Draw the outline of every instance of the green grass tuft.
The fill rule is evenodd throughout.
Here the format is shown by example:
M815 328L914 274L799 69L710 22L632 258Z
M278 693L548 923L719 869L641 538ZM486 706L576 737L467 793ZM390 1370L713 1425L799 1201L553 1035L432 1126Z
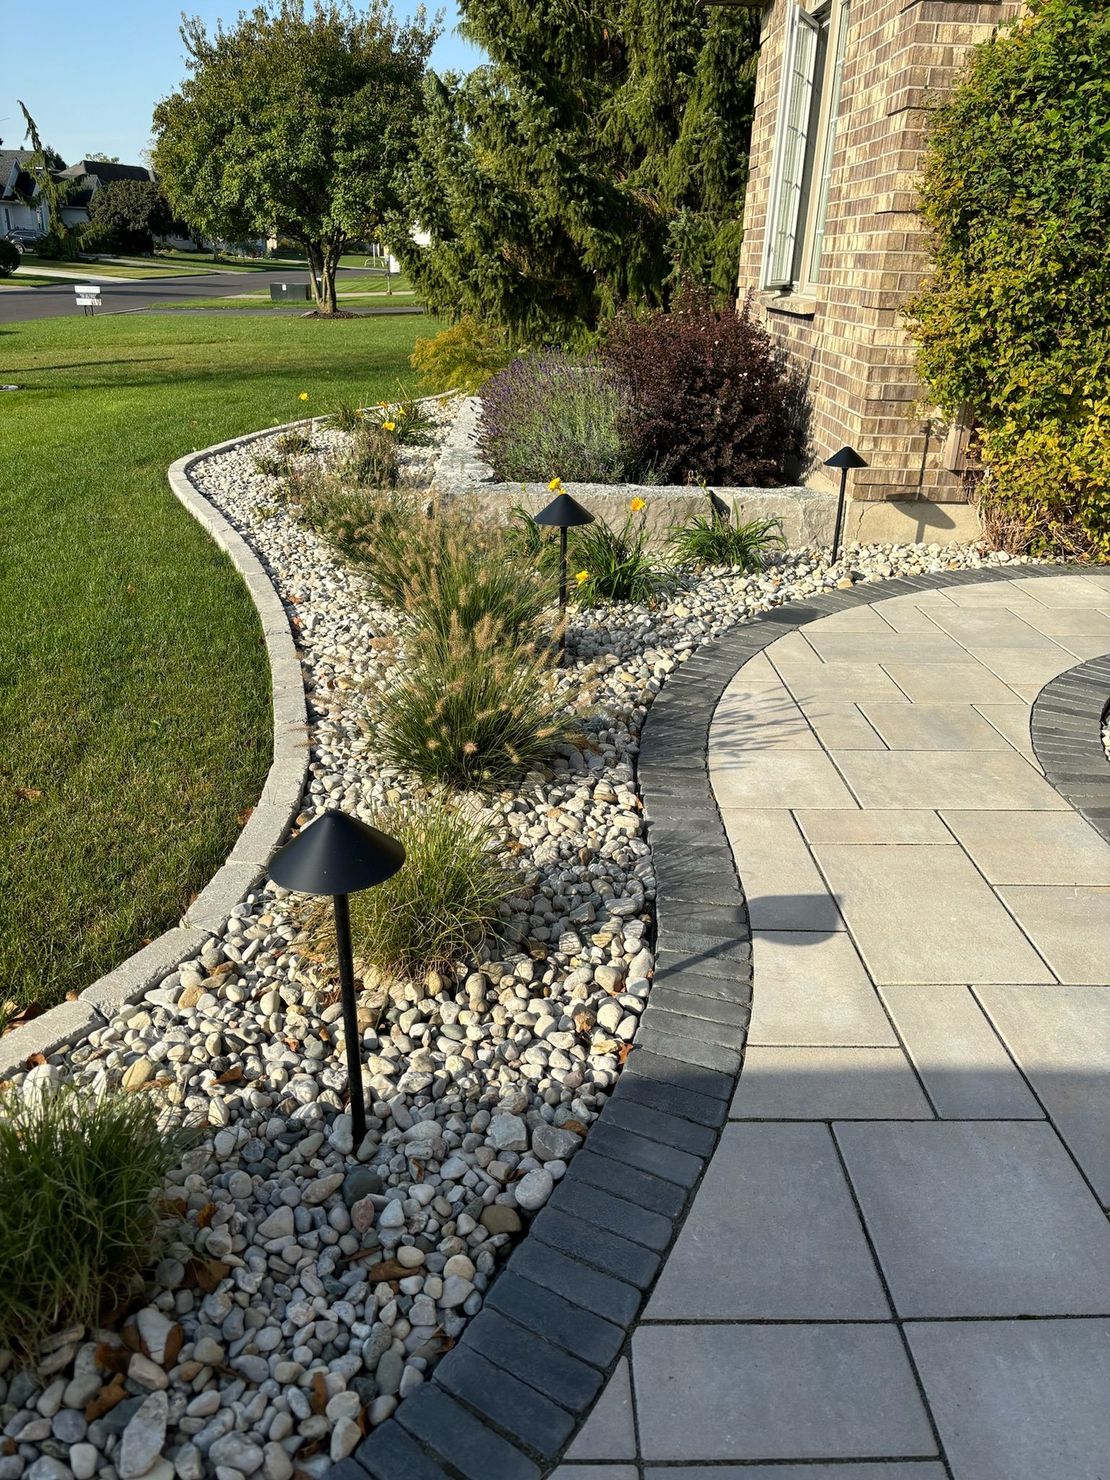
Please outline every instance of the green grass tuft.
M11 1092L0 1101L0 1265L0 1347L24 1361L33 1361L43 1340L56 1331L75 1325L94 1327L133 1293L133 1284L154 1255L160 1219L157 1198L191 1136L161 1124L157 1101L149 1092L98 1095L66 1086L30 1100Z
M679 562L700 568L717 566L737 568L747 571L762 570L769 550L785 548L785 539L781 522L778 518L765 518L744 522L740 520L738 508L734 500L731 515L712 504L709 515L694 515L683 525L672 530L669 545L674 556Z

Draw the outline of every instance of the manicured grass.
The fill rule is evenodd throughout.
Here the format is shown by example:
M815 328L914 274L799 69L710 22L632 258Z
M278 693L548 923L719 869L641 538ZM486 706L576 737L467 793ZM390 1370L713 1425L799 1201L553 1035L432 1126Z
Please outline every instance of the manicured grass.
M415 291L395 277L392 296L387 294L383 283L376 279L350 276L339 279L337 297L338 307L355 311L369 304L376 306L387 306L393 301L398 306L411 306ZM188 299L177 303L159 304L158 309L182 310L202 308L251 309L276 309L285 311L298 306L306 313L314 308L311 298L296 304L271 300L268 288L241 292L237 291L217 297Z
M48 1004L85 985L175 920L234 843L240 815L256 801L270 758L269 673L255 611L234 570L168 490L166 468L178 455L228 437L351 402L374 402L415 381L407 359L414 339L429 332L429 321L419 316L336 321L118 316L48 320L0 327L0 378L26 387L3 398L0 436L0 789L0 1026L5 1001Z
M12 276L0 278L0 291L15 288L27 288L48 285L59 280L31 272L27 272L20 268Z

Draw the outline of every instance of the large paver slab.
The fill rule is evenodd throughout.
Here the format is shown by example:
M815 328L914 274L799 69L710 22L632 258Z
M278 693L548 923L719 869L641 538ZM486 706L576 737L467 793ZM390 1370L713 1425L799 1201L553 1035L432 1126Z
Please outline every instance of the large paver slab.
M969 649L990 649L1015 648L1031 651L1053 651L1047 636L1039 627L1032 625L1037 619L1037 611L1024 601L1021 614L1000 608L972 609L953 607L947 612L934 612L933 617L937 626Z
M764 749L750 753L740 751L715 754L711 762L711 782L720 807L792 808L797 807L850 807L856 802L828 755L822 751Z
M884 634L871 631L864 633L827 632L822 630L822 624L818 624L806 634L811 647L825 662L880 662L895 661L938 662L961 661L967 657L963 646L944 631L935 629L931 632L922 630L911 633L888 631Z
M920 844L953 845L954 839L935 811L923 809L909 810L887 809L877 811L851 810L803 810L796 813L798 823L809 842L814 845L829 843L854 844Z
M998 890L1000 896L1061 981L1078 984L1102 984L1110 980L1110 887L1078 885L1074 886L1005 886Z
M649 1300L644 1319L739 1319L884 1320L891 1314L828 1128L824 1125L731 1124L726 1127L685 1222Z
M1003 607L1020 612L1028 607L1035 609L1041 604L1030 592L1022 591L1017 581L1002 581L949 586L944 594L951 603L962 608ZM1032 588L1040 587L1040 581L1036 580L1029 583Z
M1040 770L1034 755L1030 732L1030 706L1026 703L1019 701L1015 698L1012 703L980 704L975 707L1009 742L1016 749Z
M1033 1122L840 1123L834 1128L871 1237L898 1311L904 1317L999 1317L1110 1314L1110 1226L1050 1125Z
M1015 591L1030 596L1040 605L1051 608L1068 607L1101 607L1106 605L1106 588L1104 582L1084 575L1076 574L1053 577L1050 581L1040 578L1018 578L1011 583Z
M1077 607L1045 608L1035 613L1027 613L1022 617L1031 627L1042 634L1062 639L1066 647L1068 636L1081 635L1103 636L1110 643L1110 591L1106 591L1102 609L1085 606Z
M1020 810L1066 810L1067 804L1055 789L1021 756L1009 748L974 752L973 756L958 750L891 750L880 752L836 751L833 758L864 809L890 808Z
M899 1048L770 1047L749 1045L729 1115L737 1119L800 1120L933 1118L933 1112L905 1055Z
M1047 991L1042 988L1019 986L995 986L979 989L982 1003L997 1029L1026 1074L1050 1117L1104 1204L1110 1206L1110 986L1070 986Z
M1007 740L969 702L947 704L878 704L864 703L861 707L868 720L890 749L908 751L956 751L1011 750Z
M1103 1320L909 1324L906 1330L955 1480L1104 1480L1110 1469L1110 1322Z
M748 1040L750 1044L792 1045L893 1046L897 1040L870 981L850 940L844 933L818 935L801 932L755 932L753 944L754 979L753 1008Z
M815 702L863 702L867 700L897 702L906 696L896 681L878 663L839 662L809 667L798 665L784 675L795 698L803 707Z
M722 814L749 911L752 928L819 931L844 930L843 920L789 811L781 809L722 809Z
M818 1460L937 1454L935 1443L897 1328L889 1324L764 1325L722 1324L718 1325L642 1325L632 1337L633 1368L643 1461Z
M974 656L986 667L1009 685L1044 685L1076 663L1076 657L1062 646L1054 645L1056 651L984 647L972 649Z
M857 705L832 701L812 700L806 704L805 719L812 728L820 742L827 749L885 749L884 743ZM903 707L911 707L903 701Z
M553 1474L550 1480L639 1480L639 1474L634 1466L622 1464L583 1464L570 1463L561 1465Z
M728 764L731 758L747 755L751 749L819 749L819 742L807 720L785 687L767 687L744 695L725 695L714 712L710 733L711 765Z
M885 983L1051 982L1053 977L990 888L962 852L954 849L819 844L813 849L874 981ZM756 1004L760 995L757 975Z
M891 1462L825 1465L772 1465L714 1466L709 1470L702 1466L648 1467L645 1472L646 1480L947 1480L947 1473L941 1462ZM562 1480L569 1480L561 1471Z
M884 986L881 994L939 1116L951 1119L1041 1119L1043 1112L968 988L957 984L901 984Z
M1110 885L1110 845L1078 814L1069 810L1060 812L947 810L941 816L991 884Z
M970 659L966 661L939 663L891 662L884 665L888 675L902 692L914 703L941 702L1011 702L1014 696L1012 690L999 678L980 663Z
M622 1358L591 1412L585 1424L567 1450L565 1456L566 1460L634 1460L637 1454L632 1405L630 1375L627 1360Z

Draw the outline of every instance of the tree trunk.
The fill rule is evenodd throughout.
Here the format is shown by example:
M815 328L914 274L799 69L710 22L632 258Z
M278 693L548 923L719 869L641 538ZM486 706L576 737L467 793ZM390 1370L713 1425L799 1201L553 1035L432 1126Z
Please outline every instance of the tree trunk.
M314 299L317 311L321 313L326 312L322 291L321 278L322 274L323 256L320 244L316 242L304 242L310 273Z
M343 243L342 238L334 238L324 245L321 279L321 291L322 301L320 309L321 313L332 314L337 313L336 284L336 274L342 253Z

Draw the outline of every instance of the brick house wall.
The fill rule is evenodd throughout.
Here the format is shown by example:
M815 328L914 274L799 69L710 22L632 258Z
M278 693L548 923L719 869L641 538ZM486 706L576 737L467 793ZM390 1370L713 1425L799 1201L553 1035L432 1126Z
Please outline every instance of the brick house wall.
M921 162L930 100L949 85L967 50L1022 10L1022 0L851 0L820 270L816 287L805 294L765 288L765 256L777 120L792 0L774 0L764 6L743 246L738 278L741 295L751 292L764 323L808 376L812 409L810 482L817 487L832 487L821 460L847 442L855 447L871 465L853 474L853 499L866 502L897 501L918 522L918 538L958 537L969 532L970 512L934 507L965 503L964 480L947 444L949 429L927 405L927 395L913 368L914 350L900 322L898 310L923 277L928 265L922 224L916 213L916 180Z

